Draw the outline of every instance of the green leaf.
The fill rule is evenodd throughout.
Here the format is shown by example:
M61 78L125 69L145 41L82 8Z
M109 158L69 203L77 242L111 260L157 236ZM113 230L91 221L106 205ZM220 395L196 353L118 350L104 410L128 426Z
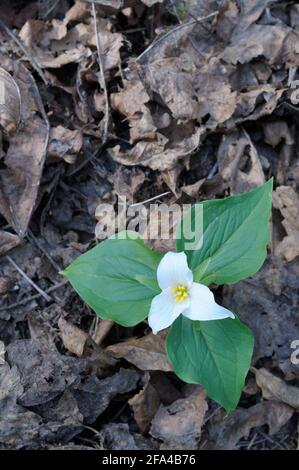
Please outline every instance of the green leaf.
M271 210L271 201L273 178L264 185L250 192L240 195L233 196L220 200L205 201L195 205L190 209L191 213L182 220L181 225L178 229L184 233L184 228L191 216L191 224L193 224L199 212L203 210L203 231L202 246L194 250L186 250L190 241L182 237L177 239L177 251L186 251L189 266L193 271L195 281L208 285L212 283L220 284L229 283L234 283L256 273L263 263L267 253L267 245L270 236L269 221Z
M123 326L132 326L144 320L148 314L153 296L160 293L156 276L157 267L162 256L161 254L153 251L145 245L141 238L137 238L135 232L121 232L117 237L108 239L75 260L62 274L66 276L80 296L100 317L112 320Z
M166 346L168 356L177 375L185 382L200 384L204 386L209 396L223 406L229 412L236 408L238 403L247 373L250 365L253 348L253 337L251 331L237 319L228 319L212 321L192 321L182 315L180 315L173 325L167 339Z

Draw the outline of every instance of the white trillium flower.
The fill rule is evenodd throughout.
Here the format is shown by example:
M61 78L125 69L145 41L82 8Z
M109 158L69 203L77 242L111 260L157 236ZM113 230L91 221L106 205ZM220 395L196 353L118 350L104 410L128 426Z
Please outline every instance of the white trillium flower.
M154 334L170 326L176 319L181 314L190 319L204 321L224 319L229 317L235 318L233 313L215 302L214 295L208 287L199 283L193 282L193 273L188 267L186 254L183 252L178 253L172 252L168 252L163 257L158 266L157 273L157 280L162 292L153 298L148 318L148 322Z

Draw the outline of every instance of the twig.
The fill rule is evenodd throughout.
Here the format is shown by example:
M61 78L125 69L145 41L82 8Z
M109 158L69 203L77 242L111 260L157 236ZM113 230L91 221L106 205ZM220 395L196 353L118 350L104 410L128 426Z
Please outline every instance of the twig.
M151 202L155 200L160 198L169 194L171 194L171 191L168 191L153 197L144 201L136 203L131 204L130 207L134 207Z
M50 296L49 296L38 286L29 278L26 274L14 261L11 257L7 255L6 258L10 263L35 290L48 302L52 300Z
M283 450L286 450L286 447L282 445L277 441L272 438L268 435L263 432L262 430L258 429L257 428L257 432L268 441L273 444L274 444L278 447Z
M204 17L199 18L190 20L190 21L183 23L180 24L171 30L166 33L150 45L135 61L140 62L144 57L146 55L151 51L158 46L176 32L184 28L213 17L217 15L218 15L218 11L215 11Z
M52 203L60 178L63 168L63 164L61 161L61 163L52 179L51 186L51 188L48 199L43 209L41 214L39 226L40 230L42 236L46 239L46 237L44 231L45 220L48 212Z
M7 306L1 307L0 308L0 312L11 310L27 304L28 303L41 297L41 293L40 295L39 293L32 296L26 298L13 304ZM68 283L68 282L65 278L65 280L52 286L45 291L46 293L50 293L58 289Z
M27 48L15 34L4 24L2 20L0 20L0 28L4 30L9 37L16 43L26 56L32 65L32 66L40 76L46 86L50 85L50 82L45 76L40 65L36 59L35 59Z
M30 240L28 241L33 241L40 250L46 257L55 270L59 272L61 269L61 268L47 251L40 241L38 240L30 229L28 229L27 238Z
M104 123L103 144L105 144L107 140L108 135L109 117L110 112L109 101L106 83L105 81L104 68L101 43L100 36L98 29L97 16L96 9L94 1L92 3L92 12L94 19L94 26L96 38L96 42L100 74L100 84L104 92L105 104Z
M56 8L60 1L61 0L53 0L49 2L45 2L41 1L39 3L39 17L43 19L46 19L49 14ZM46 5L45 6L42 4L46 3ZM49 4L50 2L50 6Z

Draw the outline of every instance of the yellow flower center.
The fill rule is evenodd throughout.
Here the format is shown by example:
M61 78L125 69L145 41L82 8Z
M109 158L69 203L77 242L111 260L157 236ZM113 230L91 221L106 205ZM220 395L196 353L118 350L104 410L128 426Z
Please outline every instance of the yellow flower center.
M174 293L175 298L175 302L181 302L187 298L188 296L188 291L185 285L178 285L172 289Z

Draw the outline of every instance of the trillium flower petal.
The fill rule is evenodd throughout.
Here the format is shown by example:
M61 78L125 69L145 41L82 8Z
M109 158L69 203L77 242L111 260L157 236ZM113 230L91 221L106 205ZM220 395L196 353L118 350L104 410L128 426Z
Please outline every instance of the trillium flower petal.
M171 288L165 289L162 293L154 297L152 301L150 311L148 317L148 323L154 334L156 334L160 331L170 326L182 312L188 308L190 304L189 298L181 302L176 303L174 299L174 295Z
M206 321L211 320L217 320L227 318L235 318L235 315L229 310L219 305L215 302L214 295L208 287L202 284L197 283L193 283L192 287L190 291L190 305L183 313L183 315L192 320Z
M157 278L159 286L161 290L166 289L170 287L174 287L181 284L187 287L191 287L193 280L193 276L192 272L188 267L186 254L182 252L181 253L167 252L163 257L159 264L157 271Z

